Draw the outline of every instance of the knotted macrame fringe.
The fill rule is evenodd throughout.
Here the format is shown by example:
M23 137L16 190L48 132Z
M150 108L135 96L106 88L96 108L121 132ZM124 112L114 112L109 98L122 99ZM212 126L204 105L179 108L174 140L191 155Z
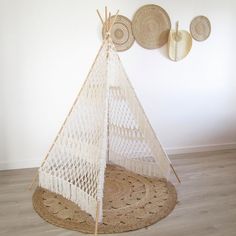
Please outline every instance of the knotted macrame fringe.
M79 205L81 209L92 215L94 219L96 215L96 206L97 202L95 198L92 197L88 194L73 184L67 181L66 181L62 178L54 176L51 175L40 171L39 174L39 186L61 195L67 199L72 201Z

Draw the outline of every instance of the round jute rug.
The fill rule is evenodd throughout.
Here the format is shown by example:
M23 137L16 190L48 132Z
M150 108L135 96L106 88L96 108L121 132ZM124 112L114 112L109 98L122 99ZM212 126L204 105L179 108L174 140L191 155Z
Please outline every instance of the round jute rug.
M106 169L105 188L103 203L103 223L99 224L98 233L117 233L135 230L145 227L155 223L168 215L175 207L177 200L177 194L175 188L171 183L161 179L145 177L126 170L120 167L112 165L108 165ZM75 204L59 195L39 187L38 186L33 195L33 206L37 213L46 221L57 226L86 233L94 233L95 222L91 216L83 211Z

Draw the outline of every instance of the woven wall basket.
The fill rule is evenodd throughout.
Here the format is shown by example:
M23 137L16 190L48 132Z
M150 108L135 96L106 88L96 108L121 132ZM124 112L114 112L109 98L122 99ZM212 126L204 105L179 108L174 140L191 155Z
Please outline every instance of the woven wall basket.
M112 165L108 165L106 169L105 186L103 204L103 223L98 225L98 233L117 233L140 229L155 223L168 215L174 208L176 204L177 198L175 187L170 183L162 179L145 177L126 170L120 167ZM57 226L86 233L94 233L95 222L91 216L83 211L74 203L64 198L60 195L51 192L45 189L38 187L33 196L33 204L34 208L39 215L48 222Z
M182 30L178 31L178 35L176 35L176 30L171 30L169 35L168 44L168 50L169 58L174 61L178 61L182 59L187 56L191 49L192 45L192 38L188 31Z
M191 22L190 27L190 31L193 38L198 41L202 41L206 40L209 36L211 32L211 26L210 22L208 18L204 16L196 16Z
M169 32L171 28L171 22L169 17L166 11L158 5L151 4L149 5L145 5L138 9L133 18L132 23L132 28L134 36L138 44L143 47L147 49L153 49L162 47L166 42L167 44Z
M132 31L131 21L126 17L122 15L118 15L114 24L111 30L111 37L117 51L124 51L128 49L133 45L134 41L134 37ZM103 38L104 40L105 35L107 22L105 22L103 26L102 32ZM111 22L114 20L115 16L112 16L111 18Z

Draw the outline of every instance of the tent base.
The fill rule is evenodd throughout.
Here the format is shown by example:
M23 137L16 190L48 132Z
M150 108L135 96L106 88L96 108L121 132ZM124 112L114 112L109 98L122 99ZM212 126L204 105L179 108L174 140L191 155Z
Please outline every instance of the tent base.
M177 200L177 194L174 186L170 183L162 179L145 177L126 170L120 167L112 165L108 165L106 169L105 188L103 203L103 223L98 225L98 233L117 233L135 230L146 227L155 223L168 215L175 207ZM95 224L94 220L90 215L83 211L74 203L64 198L60 195L51 192L45 189L38 187L35 191L33 197L33 206L37 213L46 221L57 226L86 233L94 233Z

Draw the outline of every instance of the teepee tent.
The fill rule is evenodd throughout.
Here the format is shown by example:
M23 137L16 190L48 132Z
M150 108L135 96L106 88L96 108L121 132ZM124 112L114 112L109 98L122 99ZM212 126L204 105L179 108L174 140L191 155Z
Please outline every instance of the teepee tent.
M170 161L159 142L141 106L129 81L109 34L112 22L106 36L92 66L90 71L71 109L38 172L39 178L39 186L61 195L79 205L81 209L92 215L92 217L102 223L102 204L104 185L104 174L107 163L116 164L141 175L164 178L168 178L172 167Z

